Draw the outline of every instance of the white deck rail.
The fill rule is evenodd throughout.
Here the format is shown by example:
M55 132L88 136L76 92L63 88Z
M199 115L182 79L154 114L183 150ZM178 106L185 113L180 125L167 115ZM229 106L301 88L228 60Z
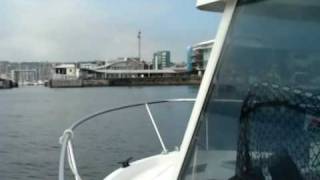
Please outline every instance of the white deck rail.
M72 141L74 134L75 129L81 125L88 121L93 120L93 118L101 115L113 112L130 108L141 106L145 106L152 124L163 150L163 153L167 153L168 151L164 143L156 123L151 112L149 105L156 104L175 102L195 102L195 99L188 98L186 99L170 99L140 103L123 106L118 107L104 110L95 113L86 117L85 117L74 123L67 129L65 130L63 134L60 138L61 149L59 163L59 180L64 180L65 161L65 157L67 153L67 156L69 167L74 176L75 180L81 180L80 174L79 174L74 154Z

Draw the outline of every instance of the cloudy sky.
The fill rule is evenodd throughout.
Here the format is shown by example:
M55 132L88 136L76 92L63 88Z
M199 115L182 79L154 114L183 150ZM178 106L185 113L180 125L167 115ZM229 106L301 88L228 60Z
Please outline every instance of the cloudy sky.
M161 50L170 50L172 53L172 60L178 62L185 61L186 47L191 44L207 40L214 38L220 17L218 14L199 11L195 7L195 0L0 0L0 60L19 61L66 61L105 60L118 57L133 56L137 56L137 34L140 28L142 32L142 55L143 59L150 60L154 51Z

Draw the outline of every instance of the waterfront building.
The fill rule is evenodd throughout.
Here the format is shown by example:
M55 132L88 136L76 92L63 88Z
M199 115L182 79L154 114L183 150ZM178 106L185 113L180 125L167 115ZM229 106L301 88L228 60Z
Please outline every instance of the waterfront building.
M16 73L17 73L19 77L19 81L22 82L34 82L38 81L39 77L38 68L39 70L39 63L37 62L21 62L20 64L19 62L15 68L12 68L11 72Z
M53 70L52 75L52 79L78 79L80 76L80 70L75 63L72 63L68 64L60 64L54 67Z
M118 58L118 59L106 62L96 61L98 62L85 62L65 64L58 64L52 68L52 79L59 79L63 80L76 79L96 79L115 78L138 77L141 73L132 73L132 71L137 70L142 70L146 69L147 64L143 61L141 61L137 58L132 58L129 57L125 58Z
M39 67L40 63L34 62L24 62L20 63L12 63L11 70L10 69L11 75L11 79L15 81L14 82L18 83L22 85L27 85L37 83L40 79L40 74L41 70Z
M96 69L101 66L105 65L105 61L89 61L85 62L79 62L78 65L80 69Z
M16 82L20 81L21 82L28 82L45 81L49 80L51 78L51 74L52 64L47 62L11 62L4 61L0 62L0 74L2 74L2 76L5 76L15 81Z
M23 84L27 83L25 84L35 83L37 80L37 71L33 69L24 70L20 69L14 69L16 70L11 70L11 78L14 82Z
M214 40L210 40L208 41L202 42L189 47L188 46L187 59L187 68L189 72L198 73L199 75L203 74L204 71L206 67L211 53L212 47L215 41Z
M46 62L38 62L36 67L35 65L35 69L37 72L37 80L40 81L46 81L50 79L51 77L51 70L53 66L52 63Z
M133 57L126 57L124 58L119 58L115 60L113 60L106 62L106 64L102 66L100 66L94 69L101 70L137 70L145 69L146 63L142 61L139 61L139 58Z
M167 68L171 66L171 55L170 51L159 51L153 54L153 67L155 70Z
M10 72L9 69L9 62L7 61L0 61L0 75L3 76L8 76Z
M118 70L110 69L93 70L85 69L81 69L80 72L82 80L83 79L107 79L128 78L138 78L159 77L169 77L184 76L188 74L187 69L185 68L168 68L166 69L157 70L151 69L140 69L130 70L126 69L122 70L116 69Z
M10 75L11 79L15 82L19 82L20 80L20 74L15 71L16 70L11 70L11 74Z

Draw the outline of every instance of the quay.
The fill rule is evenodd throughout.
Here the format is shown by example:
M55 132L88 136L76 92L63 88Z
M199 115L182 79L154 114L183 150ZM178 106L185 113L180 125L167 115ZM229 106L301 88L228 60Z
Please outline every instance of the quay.
M58 80L50 80L48 84L49 88L69 88L90 87L94 87L115 86L140 86L173 85L199 85L201 81L201 77L195 76L178 76L176 77L157 77L135 78L122 78L104 79L106 80L101 79L89 80L90 79Z

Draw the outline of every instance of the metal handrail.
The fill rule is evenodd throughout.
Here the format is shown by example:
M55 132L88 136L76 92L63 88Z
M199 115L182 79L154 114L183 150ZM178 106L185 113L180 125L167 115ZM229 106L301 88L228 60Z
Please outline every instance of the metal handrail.
M173 102L194 102L195 100L196 99L187 98L185 99L170 99L155 101L140 103L133 104L129 105L121 106L114 108L104 110L94 113L79 120L72 124L69 128L65 130L63 134L60 138L61 149L60 153L59 166L59 180L64 180L65 158L66 154L68 155L67 156L69 167L73 174L75 178L75 180L81 180L81 178L78 171L76 162L73 150L72 140L74 135L74 130L78 128L81 125L91 120L95 117L105 114L125 109L141 106L145 106L145 107L147 111L151 122L153 126L158 138L163 150L163 153L167 153L168 151L164 143L156 123L151 112L149 105Z

